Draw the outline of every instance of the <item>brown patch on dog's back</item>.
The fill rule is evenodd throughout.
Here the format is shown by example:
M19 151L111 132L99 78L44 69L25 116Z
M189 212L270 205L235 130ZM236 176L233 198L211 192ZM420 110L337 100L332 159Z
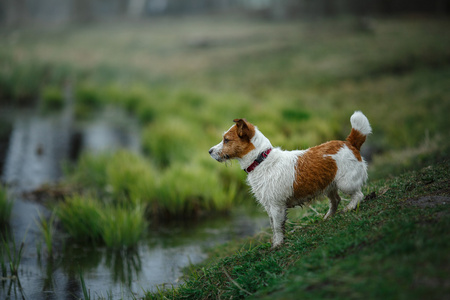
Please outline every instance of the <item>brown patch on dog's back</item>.
M293 185L294 191L294 197L299 200L304 199L306 200L315 197L317 193L322 191L334 180L337 170L337 165L335 160L329 156L337 153L346 142L340 141L331 141L308 149L303 155L299 156L295 170L296 172L296 177ZM296 205L300 203L295 203Z

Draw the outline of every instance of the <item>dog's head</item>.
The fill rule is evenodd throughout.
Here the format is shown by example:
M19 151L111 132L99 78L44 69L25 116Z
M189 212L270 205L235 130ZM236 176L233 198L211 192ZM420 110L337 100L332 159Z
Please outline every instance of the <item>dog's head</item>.
M255 147L251 141L255 134L255 126L248 122L244 119L235 119L234 121L236 124L231 127L228 131L224 133L222 141L218 144L212 147L209 151L210 155L215 159L220 162L235 158L242 158L251 151L255 149Z

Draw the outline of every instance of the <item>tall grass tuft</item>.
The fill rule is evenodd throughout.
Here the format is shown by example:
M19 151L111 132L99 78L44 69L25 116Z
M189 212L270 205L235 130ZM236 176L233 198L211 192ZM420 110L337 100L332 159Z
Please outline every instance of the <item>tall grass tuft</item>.
M183 161L188 160L190 156L194 151L195 139L196 133L201 133L197 130L194 130L191 126L192 124L187 123L180 119L176 118L168 118L166 119L156 120L148 126L144 128L142 135L142 142L144 151L158 167L164 168L177 161Z
M9 222L11 215L13 205L13 201L8 199L8 194L6 188L0 184L0 224L5 224L9 223Z
M64 96L62 91L61 88L54 86L47 86L45 87L44 87L41 93L41 106L43 110L47 111L51 111L61 109L64 105Z
M143 201L149 201L153 198L155 182L155 177L152 165L143 157L128 151L122 150L113 154L108 162L105 166L106 170L105 174L107 186L112 198L123 206L124 204L128 208L132 205L137 205Z
M95 198L91 196L74 195L72 196L66 197L65 201L58 206L56 213L64 228L72 238L78 241L84 241L95 242L101 240L102 226L102 212L104 208L102 204Z
M73 168L67 168L65 171L68 182L74 185L78 188L99 190L105 188L107 184L106 170L106 166L110 159L111 155L106 153L98 155L94 155L87 153L83 153L80 157L75 167Z
M75 112L77 117L81 118L85 117L102 106L104 103L104 96L101 90L96 86L90 83L81 83L76 86L75 91Z
M38 227L42 235L47 248L47 252L49 256L53 256L53 244L54 234L56 230L55 225L56 211L53 211L49 219L48 220L39 212L38 211L39 220L35 220L36 224Z
M59 218L64 228L73 239L80 242L94 242L103 243L110 248L119 248L123 247L128 248L135 246L144 234L147 226L145 216L146 211L145 206L137 195L130 198L128 194L128 186L112 186L112 194L106 194L102 197L99 197L87 194L85 195L79 194L66 197L65 201L59 205L56 211ZM137 191L145 191L145 189L137 187ZM147 195L138 195L143 199ZM133 195L137 194L133 187Z
M145 211L145 207L139 205L128 207L124 205L113 205L104 203L100 200L95 198L78 195L67 198L65 203L58 208L58 215L64 228L69 234L74 239L81 242L88 241L103 243L110 248L127 248L134 247L143 236L146 228Z
M145 210L143 207L137 206L131 210L122 208L120 207L105 207L102 216L102 220L101 237L107 247L116 249L124 247L125 248L130 248L136 246L139 241L144 235L146 227L145 214Z
M159 214L168 215L176 215L191 216L203 213L207 211L214 211L221 212L229 210L236 199L237 189L237 185L232 183L225 187L219 175L198 163L194 162L190 164L178 164L166 170L161 177L157 189L157 207Z

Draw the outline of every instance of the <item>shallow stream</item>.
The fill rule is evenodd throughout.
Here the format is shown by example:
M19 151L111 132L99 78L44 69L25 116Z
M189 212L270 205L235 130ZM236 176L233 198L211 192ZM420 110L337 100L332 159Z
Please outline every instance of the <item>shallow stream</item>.
M122 111L110 108L104 110L90 121L76 122L69 108L57 114L44 114L29 110L0 110L0 169L2 182L8 185L14 204L9 229L2 231L2 235L9 236L10 246L14 242L18 248L23 241L24 248L17 278L1 278L0 299L75 299L84 298L80 278L81 273L92 298L126 299L135 296L142 296L145 291L154 291L162 285L175 285L179 283L183 268L202 261L206 258L205 248L237 238L252 235L268 225L267 217L258 213L252 215L241 209L232 212L229 216L200 221L180 222L168 226L154 226L149 229L148 238L141 241L134 251L112 252L101 246L68 244L63 237L56 238L54 258L48 258L44 250L43 239L36 225L40 214L48 217L50 213L42 204L22 196L46 183L52 183L61 179L63 162L76 160L80 151L98 152L124 148L136 151L140 150L139 126L132 118Z

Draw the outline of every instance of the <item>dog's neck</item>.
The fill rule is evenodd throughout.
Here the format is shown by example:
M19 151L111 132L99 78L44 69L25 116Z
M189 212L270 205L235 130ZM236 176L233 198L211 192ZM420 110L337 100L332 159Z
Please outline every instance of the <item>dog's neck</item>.
M241 158L238 158L238 161L242 169L247 169L257 158L262 152L270 148L273 148L269 140L255 127L255 135L252 137L251 142L255 147L255 149L254 149Z

